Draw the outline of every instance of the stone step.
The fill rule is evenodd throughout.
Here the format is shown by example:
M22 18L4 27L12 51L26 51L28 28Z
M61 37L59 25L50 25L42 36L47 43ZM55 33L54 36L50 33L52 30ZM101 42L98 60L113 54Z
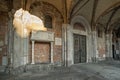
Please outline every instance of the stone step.
M26 71L30 71L34 73L37 72L57 72L55 71L60 72L68 72L70 68L62 66L50 65L52 64L48 65L41 65L37 64L39 65L30 65L26 66Z
M15 75L27 72L36 73L43 73L46 72L44 73L49 72L69 72L70 70L70 68L62 66L58 66L49 64L28 64L30 65L21 66L12 70L11 73L11 74Z

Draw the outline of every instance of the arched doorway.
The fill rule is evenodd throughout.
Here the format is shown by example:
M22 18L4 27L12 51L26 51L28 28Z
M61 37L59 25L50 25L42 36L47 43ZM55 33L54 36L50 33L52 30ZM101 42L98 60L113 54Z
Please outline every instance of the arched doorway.
M83 35L74 33L73 35L73 39L74 43L73 41L74 45L74 61L75 65L77 63L82 63L86 62L86 58L87 60L86 55L87 55L86 50L86 35ZM85 30L84 26L80 23L75 23L73 27L74 30L86 31Z
M90 53L91 46L90 48L91 42L90 44L91 40L90 37L91 39L91 37L89 33L91 32L89 23L88 22L84 17L80 16L75 16L71 21L70 25L71 23L71 25L67 27L67 57L68 55L67 60L68 66L72 65L73 64L84 62L90 62L91 60L91 51Z

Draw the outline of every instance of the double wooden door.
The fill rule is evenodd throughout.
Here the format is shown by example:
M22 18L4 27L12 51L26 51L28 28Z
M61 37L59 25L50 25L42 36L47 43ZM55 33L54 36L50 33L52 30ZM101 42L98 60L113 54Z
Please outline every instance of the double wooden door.
M86 62L86 36L75 34L74 35L74 61L75 65L77 63L82 63Z

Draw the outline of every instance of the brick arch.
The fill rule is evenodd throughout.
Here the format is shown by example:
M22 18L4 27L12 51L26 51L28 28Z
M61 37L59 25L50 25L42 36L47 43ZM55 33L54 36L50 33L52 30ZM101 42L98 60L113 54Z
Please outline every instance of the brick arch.
M55 19L56 18L61 19L63 23L63 16L57 8L53 5L49 3L41 1L36 1L34 2L30 5L29 10L31 13L31 9L32 10L37 7L39 7L39 10L38 11L42 13L40 14L44 16L45 15L49 15L53 18Z
M30 13L35 15L42 19L44 23L45 20L44 19L45 14L46 15L48 15L52 17L52 29L47 28L48 31L55 31L56 34L55 33L56 36L61 34L57 34L57 33L56 29L57 30L62 27L62 23L64 22L63 16L61 14L54 6L49 3L45 2L35 1L37 2L32 3L29 10L30 10ZM58 27L60 28L57 28Z
M75 24L74 22L73 29L79 30L86 31L84 26L79 22L76 22Z
M91 28L89 23L88 22L84 17L80 16L74 16L76 17L72 18L71 22L72 28L76 22L82 24L82 25L85 29L85 31L90 32L91 32Z

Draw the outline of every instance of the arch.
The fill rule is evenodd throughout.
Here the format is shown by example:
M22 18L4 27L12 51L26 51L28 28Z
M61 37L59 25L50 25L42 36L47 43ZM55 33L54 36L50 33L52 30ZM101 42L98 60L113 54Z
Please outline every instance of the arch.
M115 8L119 6L120 6L120 2L119 2L115 4L114 4L104 11L97 19L95 23L96 25L98 23L100 18L105 15L111 11Z
M82 30L82 31L86 31L84 26L80 23L76 22L73 27L73 29Z
M69 54L68 61L68 65L70 65L74 64L74 36L75 38L74 34L78 35L79 36L85 36L85 42L86 48L85 46L86 50L86 62L90 62L91 61L91 57L88 55L91 55L90 48L91 44L90 46L91 42L90 38L91 38L90 34L91 30L90 25L86 19L82 16L76 16L72 18L70 24L71 25L67 27L67 41L68 39L67 43L68 41L67 47L68 45L67 49ZM75 26L73 25L77 23L79 23L83 26L85 30L74 29L73 27Z
M77 22L77 23L81 23L85 28L86 31L89 32L91 31L91 29L90 25L86 19L82 16L77 16L73 17L70 23L73 29L74 24Z
M120 24L120 18L119 18L115 20L111 23L109 29L108 30L111 34L113 32L114 28L116 28L117 25Z
M41 1L34 1L30 4L29 8L29 12L33 7L38 7L39 5L39 10L43 13L47 15L49 15L53 17L60 17L62 20L63 18L63 16L61 12L53 5L47 2ZM53 13L55 14L52 14ZM58 15L59 15L60 16L58 16Z
M51 16L52 18L52 27L56 26L55 25L56 20L57 21L64 22L63 16L62 15L59 10L56 10L58 9L51 4L46 2L40 1L34 1L30 6L29 12L30 11L31 11L31 13L35 14L36 16L36 13L33 12L38 12L37 13L38 18L39 16L44 22L44 16L47 15ZM32 12L32 11L32 10L36 10L34 11Z
M49 15L45 15L45 19L44 24L46 28L52 28L52 23L53 21L51 16Z

